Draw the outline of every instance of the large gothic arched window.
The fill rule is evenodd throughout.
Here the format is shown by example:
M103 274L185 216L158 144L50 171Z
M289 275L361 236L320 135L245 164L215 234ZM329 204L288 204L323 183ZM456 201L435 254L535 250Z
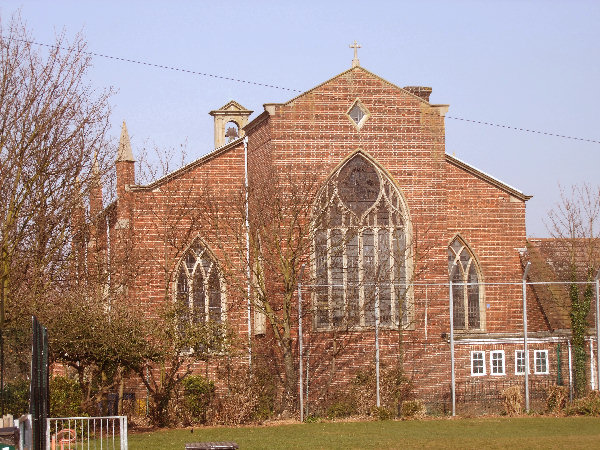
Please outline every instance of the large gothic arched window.
M458 237L456 237L449 246L448 251L449 270L450 272L455 261L457 266L452 277L453 289L453 310L454 328L458 330L480 330L484 329L485 317L482 309L483 303L483 287L480 283L480 271L476 260L473 254L463 240Z
M208 321L221 322L223 318L223 308L224 292L217 264L213 256L202 243L198 241L186 251L180 263L177 273L177 299L182 319L190 320L194 323L203 323Z
M392 327L410 325L412 313L407 286L407 263L410 258L407 249L407 216L402 196L387 175L361 153L356 153L331 176L319 195L315 205L314 272L316 282L315 297L315 314L316 326L321 329L335 327L366 327L375 325L375 314L378 306L381 326Z

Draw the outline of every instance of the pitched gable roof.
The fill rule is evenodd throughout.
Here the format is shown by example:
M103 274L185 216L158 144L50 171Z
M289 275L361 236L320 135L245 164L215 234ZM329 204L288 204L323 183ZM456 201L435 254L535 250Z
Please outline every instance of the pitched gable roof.
M533 197L531 195L527 195L513 187L488 174L457 158L446 153L446 162L447 162L473 175L478 178L491 184L521 200L526 201Z
M234 100L230 100L230 101L221 107L216 110L210 111L209 113L210 115L214 115L215 113L227 111L245 112L252 113L253 111L247 109Z
M234 140L193 161L178 169L163 176L147 185L139 185L131 186L131 190L152 190L169 181L213 159L218 156L227 152L235 148L244 141L244 135Z
M337 78L342 77L354 71L361 71L391 87L403 92L425 104L431 104L425 100L421 97L405 89L398 86L375 74L360 66L356 66L349 69L341 73L336 75L325 81L302 93L286 102L282 105L288 105L292 103L302 97L313 92L314 91L336 79Z

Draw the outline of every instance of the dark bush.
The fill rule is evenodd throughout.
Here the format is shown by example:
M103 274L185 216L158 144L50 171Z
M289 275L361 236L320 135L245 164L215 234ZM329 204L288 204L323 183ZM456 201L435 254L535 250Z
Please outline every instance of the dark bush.
M207 422L207 414L215 394L215 386L213 381L207 379L200 375L190 375L184 379L182 383L184 392L184 406L190 423L201 423L203 424Z
M382 367L380 378L380 408L376 408L376 385L375 368L370 368L365 371L359 372L351 382L350 395L359 415L374 416L380 419L383 414L382 410L386 410L386 414L389 418L396 417L399 413L401 402L412 398L412 384L409 379L405 376L402 370L393 366L391 367Z
M64 417L83 416L84 412L82 408L82 395L79 384L74 380L68 377L60 376L55 376L50 379L50 417Z
M358 411L357 412L356 404L351 396L345 395L337 395L328 402L330 404L326 407L325 414L328 419L335 419L348 417L356 415Z
M24 414L28 413L29 409L29 390L30 388L28 380L18 380L5 385L3 394L4 398L5 412L13 415L13 417L17 418Z

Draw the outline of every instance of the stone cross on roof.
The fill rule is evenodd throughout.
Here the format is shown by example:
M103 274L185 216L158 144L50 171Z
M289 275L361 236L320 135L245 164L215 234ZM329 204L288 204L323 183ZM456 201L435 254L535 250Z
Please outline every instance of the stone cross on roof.
M354 57L352 61L352 67L356 67L361 65L360 64L357 54L357 49L362 47L356 43L358 42L355 40L353 45L350 45L349 47L354 49Z

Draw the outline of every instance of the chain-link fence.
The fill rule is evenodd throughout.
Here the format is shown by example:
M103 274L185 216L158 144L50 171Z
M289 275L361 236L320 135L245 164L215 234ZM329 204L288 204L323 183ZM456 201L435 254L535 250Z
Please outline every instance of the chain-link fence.
M568 319L570 310L563 304L550 305L540 300L536 287L551 286L567 289L574 284L598 286L598 279L592 282L526 282L452 283L454 290L464 290L464 296L450 294L450 283L415 283L407 287L403 295L390 301L382 295L383 287L361 288L356 306L348 304L353 295L339 295L336 304L336 290L347 293L354 288L344 285L319 285L301 284L299 290L302 306L302 359L297 358L298 370L302 365L301 386L305 411L321 414L340 408L355 412L366 405L351 405L350 402L366 402L370 408L378 406L399 407L402 401L419 399L426 403L431 412L502 412L506 390L512 386L521 386L524 405L527 409L544 410L547 396L553 386L563 386L572 398L574 363L572 335L568 322L564 328L552 327L547 316L562 315ZM592 304L587 318L586 345L587 360L586 373L588 390L598 389L596 306ZM477 287L478 303L468 298L473 286ZM316 301L323 292L327 293L325 303ZM366 308L374 308L370 315Z

